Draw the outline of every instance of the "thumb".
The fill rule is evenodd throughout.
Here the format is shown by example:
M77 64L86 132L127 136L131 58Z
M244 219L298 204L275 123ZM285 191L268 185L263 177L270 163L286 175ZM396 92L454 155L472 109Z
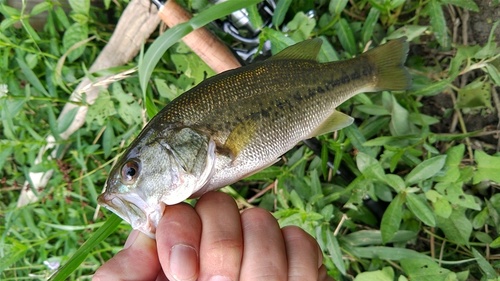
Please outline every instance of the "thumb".
M129 236L123 250L121 251L99 268L93 277L93 281L102 280L155 280L160 270L160 264L158 258L155 241L144 234L134 229Z

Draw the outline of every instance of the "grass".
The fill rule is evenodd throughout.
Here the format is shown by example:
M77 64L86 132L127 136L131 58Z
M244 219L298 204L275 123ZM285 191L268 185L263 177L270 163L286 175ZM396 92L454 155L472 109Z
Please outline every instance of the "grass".
M299 225L316 238L324 251L325 261L330 274L338 280L494 280L499 270L500 197L498 193L500 158L498 151L498 118L476 130L468 119L481 120L498 113L499 104L497 94L500 84L500 52L492 35L486 43L479 45L464 44L449 19L478 10L477 4L470 0L430 1L289 1L278 1L272 22L274 27L264 27L258 39L272 41L273 51L307 38L320 36L327 40L319 60L334 60L348 58L360 53L367 47L404 35L411 39L411 49L407 64L415 83L409 92L362 94L341 105L340 110L356 118L355 124L332 135L320 136L316 151L301 144L284 156L278 164L222 190L233 195L242 207L258 206L271 210L282 225ZM110 86L89 109L84 126L66 140L55 138L58 148L49 159L48 152L40 163L36 161L38 152L47 142L46 137L64 131L73 119L57 120L62 108L109 38L126 3L104 1L104 9L89 6L89 1L72 1L69 15L53 2L44 2L30 12L0 5L0 12L4 18L0 25L0 110L1 116L0 161L0 280L46 279L58 264L64 263L102 227L110 213L97 208L96 200L113 162L144 124L144 119L184 91L203 80L208 69L180 43L168 49L153 70L143 97L138 75L133 75ZM97 268L121 249L131 227L122 223L111 235L89 251L82 264L70 275L70 279L88 279ZM30 172L41 172L54 170L46 188L38 190L32 186L41 200L22 207L17 206L20 191ZM29 18L44 10L49 12L47 24L38 32L29 24ZM194 0L185 3L188 8L205 11L209 3ZM125 68L115 68L98 74L117 73L138 65L137 58ZM233 38L220 34L232 47L244 47ZM267 22L250 8L252 23ZM315 12L314 18L307 15L312 8Z

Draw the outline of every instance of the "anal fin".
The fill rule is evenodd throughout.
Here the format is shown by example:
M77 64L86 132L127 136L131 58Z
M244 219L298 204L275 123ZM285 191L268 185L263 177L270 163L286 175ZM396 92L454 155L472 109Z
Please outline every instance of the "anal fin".
M312 132L306 138L310 138L339 130L348 126L352 124L354 120L351 116L345 114L338 111L335 111L327 118Z

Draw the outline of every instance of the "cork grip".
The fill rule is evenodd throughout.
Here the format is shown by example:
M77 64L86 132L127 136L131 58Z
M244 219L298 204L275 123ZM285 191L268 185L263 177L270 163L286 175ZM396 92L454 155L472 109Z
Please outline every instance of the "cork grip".
M183 38L184 43L190 47L201 59L217 73L236 68L242 66L227 46L208 30L202 27L195 30ZM171 27L187 21L191 19L191 15L180 6L173 0L168 0L160 10L159 15L164 23Z

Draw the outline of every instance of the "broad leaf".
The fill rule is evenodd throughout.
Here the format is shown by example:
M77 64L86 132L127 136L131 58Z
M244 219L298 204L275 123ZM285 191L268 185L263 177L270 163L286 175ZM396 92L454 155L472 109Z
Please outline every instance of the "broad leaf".
M441 267L437 264L431 260L427 259L405 259L401 261L401 265L408 276L410 280L429 281L443 281L456 280L456 274L447 269Z
M436 217L438 227L444 232L447 239L456 244L461 245L468 245L470 236L472 232L472 225L471 223L464 214L464 211L460 210L453 210L453 211L449 218Z
M405 194L400 192L393 200L389 205L384 214L382 218L381 224L381 228L382 238L383 243L387 243L394 237L400 226L403 214L403 204L405 201Z
M486 224L489 219L489 213L488 208L485 207L485 208L475 215L472 221L472 224L474 229L478 229L482 228Z
M490 75L490 77L494 82L497 86L500 86L500 71L495 65L491 64L487 64L485 68L486 72Z
M492 248L500 248L500 236L498 237L493 241L491 242L489 246Z
M463 183L461 182L454 183L439 183L435 185L435 190L442 194L451 204L467 208L476 210L480 210L480 205L475 201L474 196L469 194L465 194L463 190L462 191Z
M381 232L378 230L360 230L343 236L340 241L347 243L352 246L368 246L381 245L382 243ZM395 236L388 242L390 243L407 242L416 238L418 233L413 231L405 230L401 230L396 232Z
M384 267L383 269L374 271L363 272L357 275L354 281L393 281L394 279L394 271L392 267Z
M491 84L485 81L484 77L480 77L467 85L463 87L458 90L458 95L456 104L457 108L462 108L460 109L469 108L475 108L479 109L484 108L492 108L491 99Z
M421 182L434 176L441 171L445 163L446 155L441 155L426 160L421 163L414 168L405 178L405 181L408 186Z
M436 215L440 216L443 218L449 218L453 210L451 205L449 201L442 197L440 198L438 198L433 204L434 210Z
M499 171L500 163L500 156L491 156L480 150L475 150L474 157L477 164L477 170L473 178L473 183L476 184L482 181L489 180L493 181L500 184L500 175Z
M363 144L367 141L364 135L360 130L355 124L354 124L342 129L343 131L351 142L353 146L354 147L361 152L365 153L371 157L375 157L377 153L377 150L369 147L367 147Z
M388 174L384 177L384 181L382 181L394 189L395 191L400 192L406 187L406 186L402 178L399 176L395 174Z
M99 95L92 107L89 107L86 117L86 122L89 124L95 121L99 125L103 127L107 120L109 116L113 115L117 112L114 107L114 104L108 92L103 90Z
M356 160L357 166L360 171L365 177L365 178L374 180L385 181L385 174L384 170L382 166L376 159L372 157L367 154L361 152L357 154Z
M88 15L90 8L90 0L70 0L68 1L73 11L73 12L85 15Z
M120 116L127 125L133 125L141 123L141 114L142 110L141 107L132 94L125 92L119 83L112 83L112 92L113 98L119 102L117 110L118 115Z
M85 45L80 45L78 44L88 38L88 26L76 23L67 28L65 32L63 38L63 44L65 51L69 53L67 57L70 62L73 62L83 54L85 50ZM75 46L79 46L76 49Z
M421 197L417 195L412 193L408 193L406 198L407 200L407 205L410 210L414 215L424 223L429 226L433 227L437 224L436 223L435 217L431 209L425 201Z
M459 180L460 176L460 170L459 166L463 158L465 150L465 146L462 144L449 148L446 152L447 157L446 158L444 169L444 175L439 175L435 177L435 181L442 182L455 182Z
M444 15L443 8L440 1L436 0L430 0L426 7L426 11L429 15L432 27L437 40L442 47L447 51L450 47L450 39L448 33L448 29L446 24L446 20Z
M307 16L307 15L302 12L298 12L294 17L286 26L290 31L289 37L296 41L302 41L308 39L316 25L316 20Z
M403 37L403 36L408 38L408 41L412 41L413 39L418 38L425 32L427 31L429 27L427 26L409 25L405 25L391 33L386 39L390 40L391 39L395 39Z
M405 108L400 105L394 96L384 92L383 97L384 105L391 114L391 121L389 125L389 128L393 136L404 136L413 134L415 131L415 127L410 121L409 116L409 112Z

